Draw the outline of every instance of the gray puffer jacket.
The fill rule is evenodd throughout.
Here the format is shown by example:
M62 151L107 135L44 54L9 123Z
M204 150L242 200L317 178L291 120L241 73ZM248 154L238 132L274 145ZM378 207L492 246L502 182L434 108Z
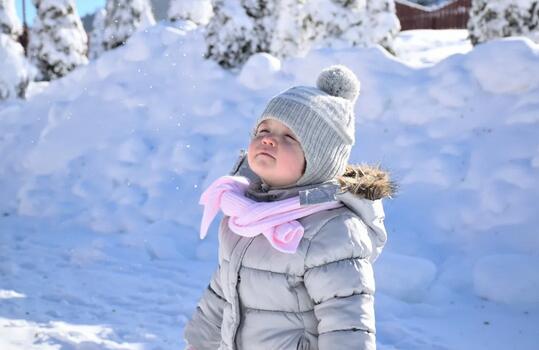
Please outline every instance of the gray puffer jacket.
M317 203L337 199L342 201L346 206L313 214L298 220L306 230L295 254L282 253L273 248L262 234L249 239L231 232L228 226L228 217L224 216L219 229L219 264L192 317L185 327L184 336L188 344L199 350L257 350L294 349L308 350L323 349L376 349L374 297L375 285L372 264L383 248L387 237L383 222L384 214L381 198L392 195L396 190L387 173L375 167L365 166L348 167L343 177L322 184L284 189L267 189L249 168L243 154L231 173L250 177L252 184L245 195L257 201L276 201L299 195L302 204Z

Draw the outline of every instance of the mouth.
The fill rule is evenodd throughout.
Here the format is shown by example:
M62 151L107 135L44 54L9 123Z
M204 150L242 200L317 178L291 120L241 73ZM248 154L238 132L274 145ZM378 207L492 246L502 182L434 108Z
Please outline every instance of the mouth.
M263 152L259 152L258 155L264 155L275 159L275 157L267 152L261 151Z

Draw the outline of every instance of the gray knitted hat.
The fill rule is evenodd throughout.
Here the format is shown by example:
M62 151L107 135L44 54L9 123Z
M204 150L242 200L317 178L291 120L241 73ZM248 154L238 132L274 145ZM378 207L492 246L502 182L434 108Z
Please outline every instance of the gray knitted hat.
M251 135L255 135L257 127L263 120L274 119L283 123L295 133L302 147L306 161L306 167L303 175L293 186L299 186L320 183L327 181L343 174L350 155L351 148L355 141L355 127L354 106L360 90L360 84L354 73L344 65L333 65L322 70L317 79L317 87L297 86L288 89L272 98L257 121Z

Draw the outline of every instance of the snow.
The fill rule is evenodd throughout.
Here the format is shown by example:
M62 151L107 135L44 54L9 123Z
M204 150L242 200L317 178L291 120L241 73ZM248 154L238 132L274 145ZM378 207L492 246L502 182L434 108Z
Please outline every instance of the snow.
M467 25L470 32L470 37L473 44L481 43L495 38L517 36L525 36L537 42L539 38L539 30L538 28L539 14L537 10L538 1L522 0L501 0L497 1L475 0L472 4L470 11L470 19Z
M149 0L118 0L116 1L107 1L105 8L105 16L103 20L103 32L101 33L102 45L106 50L111 49L121 45L135 32L146 28L155 24L155 20Z
M424 299L425 295L433 281L436 275L437 269L434 263L428 259L417 257L398 254L386 253L384 257L376 267L376 276L377 290L401 300L411 302L418 302Z
M472 59L468 62L468 67L481 86L483 90L498 94L517 94L524 93L535 90L539 86L539 82L536 78L539 74L539 65L537 65L536 59L539 52L536 45L530 39L524 38L515 39L513 38L507 38L485 46L479 46L472 54ZM492 74L491 65L488 70L483 61L485 57L490 57L491 64L497 67L498 74ZM503 55L499 55L501 45L508 50ZM507 64L507 62L512 62L518 58L521 63L516 65ZM513 77L509 80L505 77Z
M104 41L102 36L104 31L104 27L106 15L106 11L105 8L100 8L95 12L92 24L92 30L90 34L88 51L88 55L89 59L95 59L105 50L104 45Z
M394 49L398 57L402 59L411 65L419 67L429 65L433 65L447 57L459 53L466 54L473 48L468 39L468 31L460 29L426 30L420 29L417 30L409 30L401 32L394 40Z
M175 0L170 3L168 10L168 18L172 20L190 20L197 24L206 25L209 21L213 15L213 10L212 6L211 1L207 0Z
M22 33L22 27L19 19L17 16L15 8L15 0L2 0L0 3L0 33L6 34L12 36L14 39Z
M267 53L257 53L250 57L243 66L238 77L238 81L244 86L253 90L264 89L272 86L275 76L281 70L281 61L277 58Z
M203 32L190 21L161 22L133 35L124 46L111 50L65 77L34 89L28 100L7 100L0 105L0 295L0 349L178 349L184 345L181 334L217 263L217 234L200 241L197 236L202 210L197 203L202 190L232 168L240 149L246 147L253 122L272 96L295 84L314 84L318 71L333 63L346 64L360 77L362 89L357 106L356 144L350 162L381 163L401 186L397 197L383 201L389 242L374 266L377 280L377 337L379 349L535 349L538 341L539 308L537 268L539 245L537 208L539 161L538 117L539 113L539 45L523 38L496 40L473 48L456 32L440 32L436 39L427 32L401 32L398 58L378 48L317 49L299 57L278 61L273 57L258 55L236 75L204 58Z
M24 96L28 82L35 73L34 68L26 61L24 54L24 49L21 45L6 34L0 33L0 101L6 99Z
M539 256L535 255L511 254L493 254L481 258L474 266L474 289L476 294L487 299L509 304L539 304L539 275L537 272L537 266L539 266Z

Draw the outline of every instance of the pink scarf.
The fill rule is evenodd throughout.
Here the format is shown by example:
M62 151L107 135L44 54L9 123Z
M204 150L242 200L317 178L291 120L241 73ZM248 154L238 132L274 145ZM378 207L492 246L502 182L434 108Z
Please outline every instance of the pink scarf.
M222 176L215 181L202 193L199 204L204 205L204 209L200 231L200 239L205 238L209 226L220 209L230 218L228 222L229 228L237 234L246 237L254 237L261 233L265 236L271 245L278 250L285 253L295 253L304 232L304 228L296 219L324 210L337 208L343 205L340 201L335 201L301 207L299 196L272 202L257 202L244 196L245 191L249 185L249 181L246 177L238 176Z

